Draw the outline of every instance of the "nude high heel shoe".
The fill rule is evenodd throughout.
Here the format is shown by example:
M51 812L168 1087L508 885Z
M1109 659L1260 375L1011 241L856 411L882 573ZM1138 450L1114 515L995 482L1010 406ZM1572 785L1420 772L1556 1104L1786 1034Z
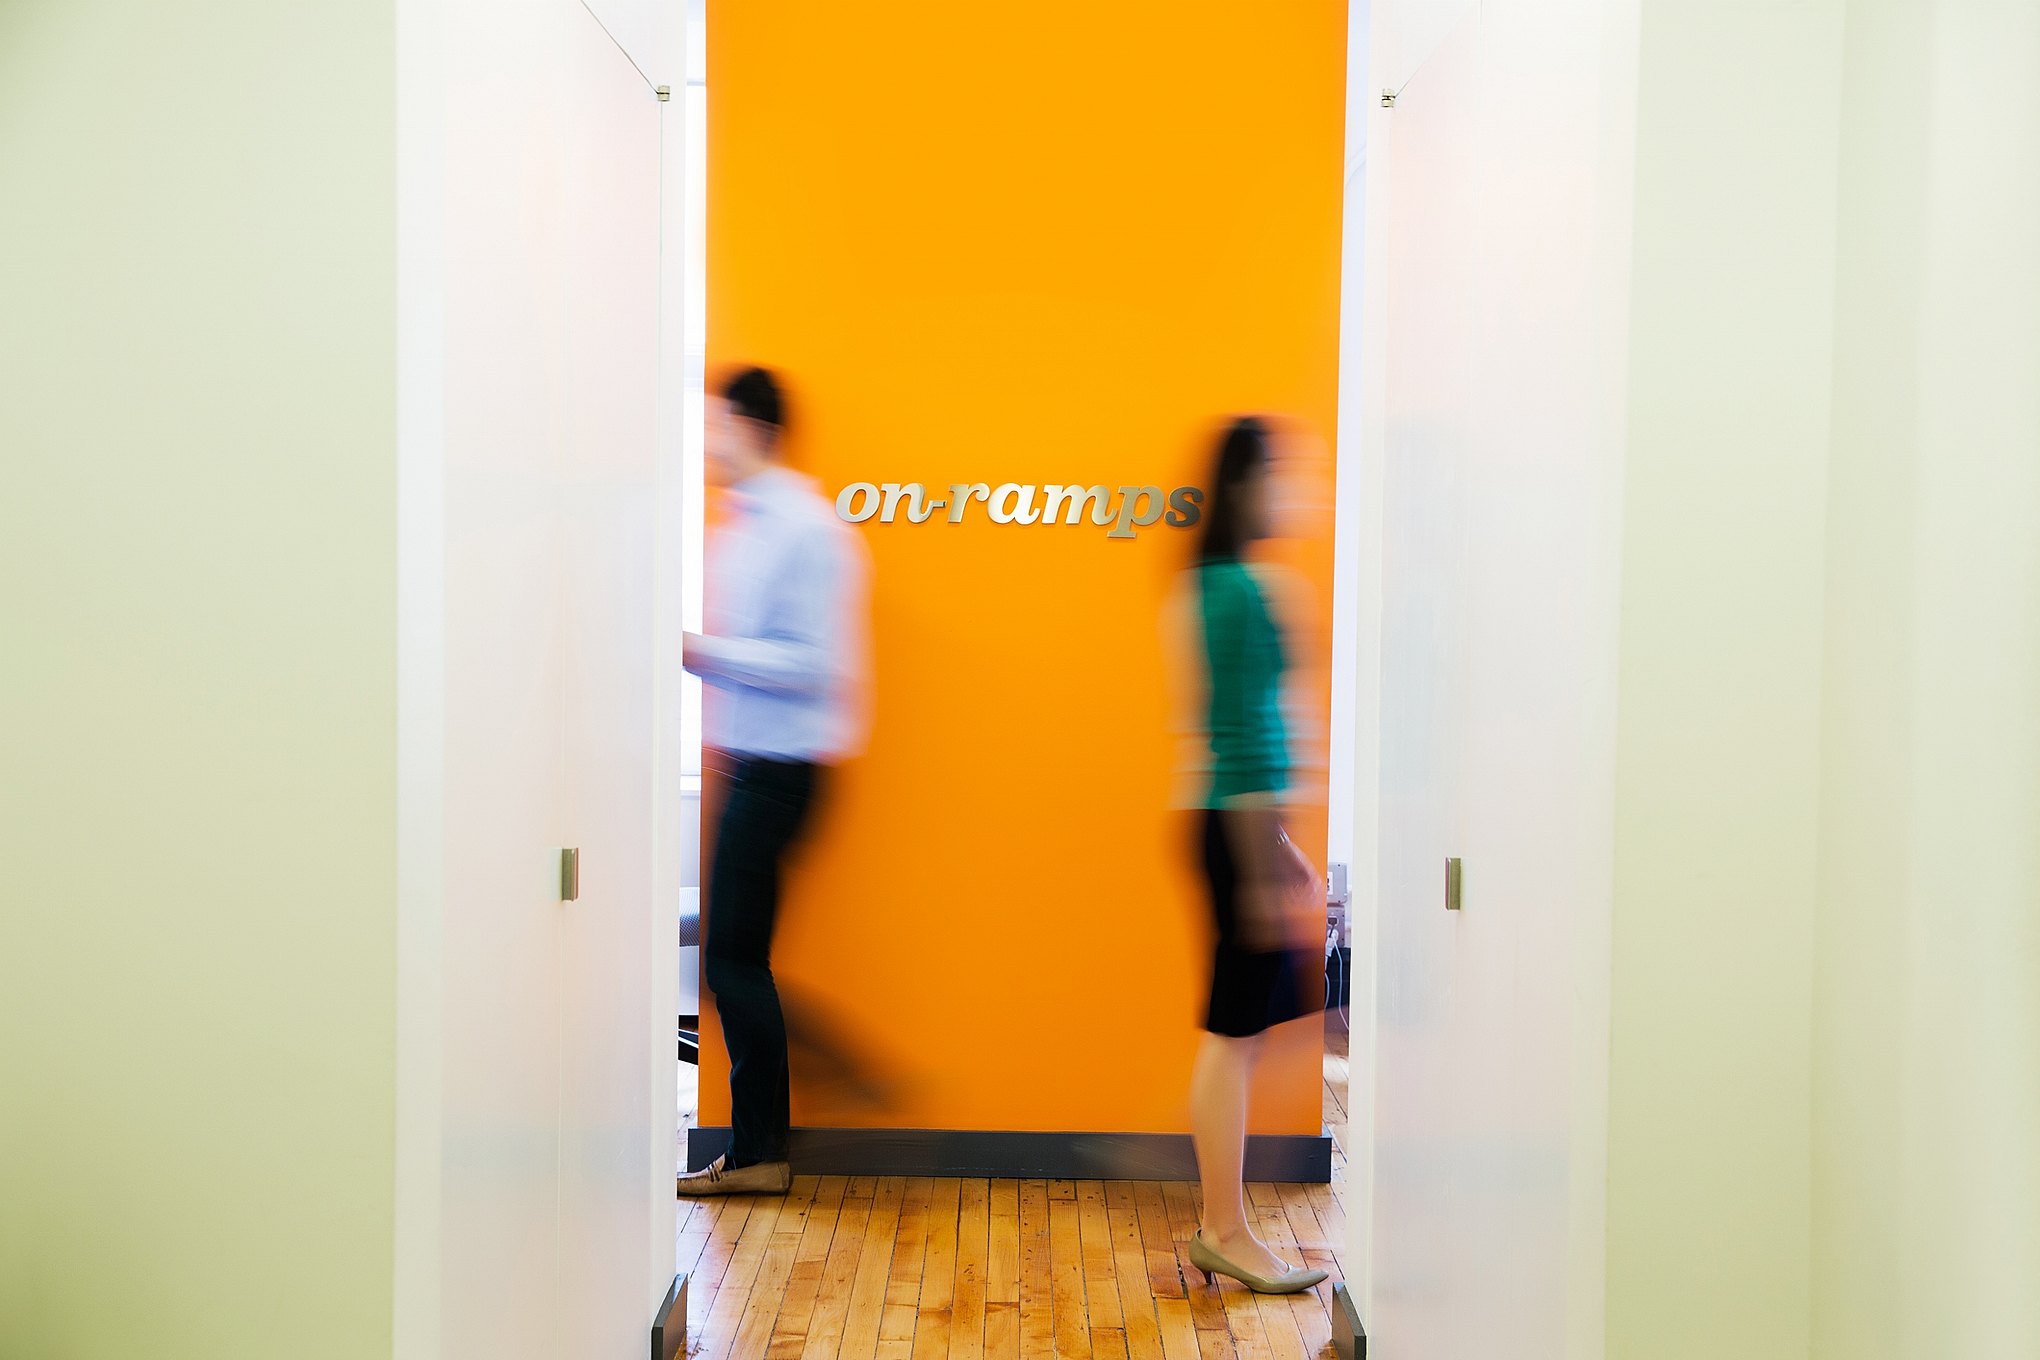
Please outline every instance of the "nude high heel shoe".
M1192 1265L1204 1273L1208 1284L1215 1284L1216 1275L1224 1275L1235 1279L1257 1294L1278 1295L1300 1293L1316 1286L1329 1278L1325 1270L1313 1268L1296 1268L1274 1278L1257 1276L1233 1264L1210 1246L1199 1230L1192 1236L1188 1254Z

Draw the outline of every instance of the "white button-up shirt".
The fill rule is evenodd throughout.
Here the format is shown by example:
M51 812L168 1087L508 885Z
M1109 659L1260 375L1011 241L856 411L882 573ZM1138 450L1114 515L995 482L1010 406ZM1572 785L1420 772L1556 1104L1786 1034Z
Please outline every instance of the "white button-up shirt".
M855 753L864 739L866 567L862 544L805 477L775 465L731 489L731 515L711 538L706 561L705 637L688 655L687 668L704 679L704 740L710 747L744 757L829 763Z

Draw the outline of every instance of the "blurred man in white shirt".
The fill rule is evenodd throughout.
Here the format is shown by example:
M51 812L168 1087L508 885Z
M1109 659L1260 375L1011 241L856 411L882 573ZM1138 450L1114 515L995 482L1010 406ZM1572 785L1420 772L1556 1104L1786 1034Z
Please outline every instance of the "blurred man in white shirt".
M779 462L787 416L779 383L768 370L751 367L731 378L709 405L705 452L709 480L729 492L731 514L712 539L707 565L708 631L684 636L683 665L704 680L704 738L729 776L708 885L704 973L716 1002L731 1063L732 1130L727 1152L703 1170L678 1177L678 1194L784 1193L790 1185L787 1026L769 963L783 861L804 830L825 766L852 753L862 737L866 570L861 544L810 482Z

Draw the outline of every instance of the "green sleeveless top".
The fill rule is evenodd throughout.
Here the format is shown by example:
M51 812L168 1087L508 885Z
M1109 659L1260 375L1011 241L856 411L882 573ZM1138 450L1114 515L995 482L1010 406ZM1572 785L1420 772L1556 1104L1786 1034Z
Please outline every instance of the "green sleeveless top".
M1205 806L1216 807L1243 794L1282 791L1287 785L1289 770L1286 736L1281 714L1281 678L1285 663L1282 640L1253 572L1236 560L1212 560L1197 569L1208 686L1207 726L1213 767Z

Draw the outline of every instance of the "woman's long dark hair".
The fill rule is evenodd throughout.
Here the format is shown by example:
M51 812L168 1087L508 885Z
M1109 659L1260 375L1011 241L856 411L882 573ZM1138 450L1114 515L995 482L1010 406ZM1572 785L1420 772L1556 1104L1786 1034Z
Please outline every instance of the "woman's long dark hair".
M1268 431L1262 420L1248 415L1232 421L1220 437L1214 457L1197 556L1200 563L1237 559L1246 545L1240 522L1237 494L1241 484L1264 469L1268 460Z

